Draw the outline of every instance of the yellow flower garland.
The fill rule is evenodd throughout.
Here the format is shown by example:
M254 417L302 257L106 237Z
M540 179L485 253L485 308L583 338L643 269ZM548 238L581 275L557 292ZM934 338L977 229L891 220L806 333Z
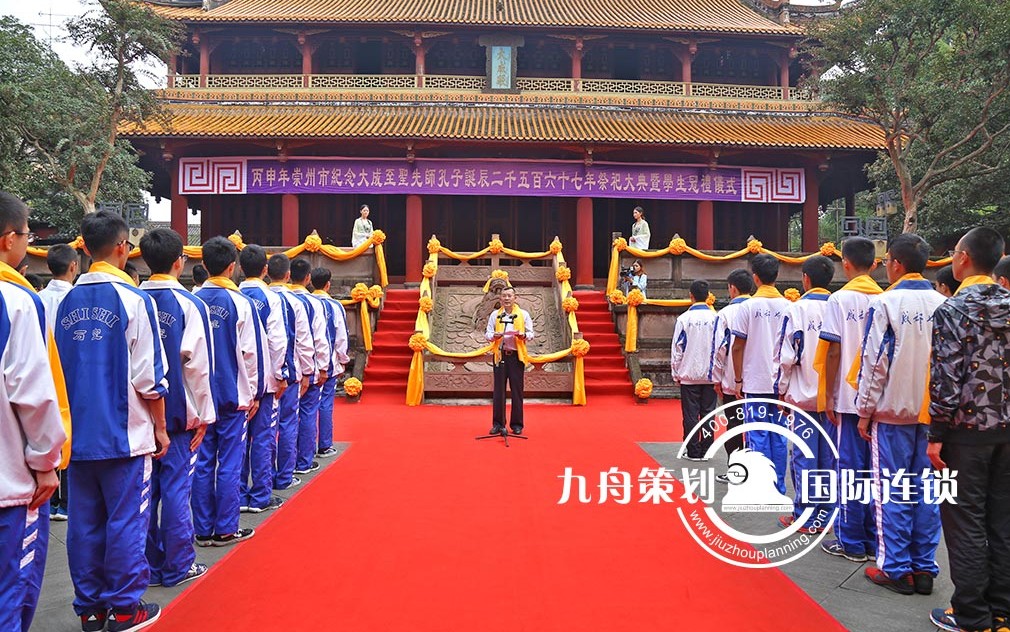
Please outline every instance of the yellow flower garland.
M348 396L355 397L361 394L363 389L363 385L361 381L354 377L352 377L345 381L343 387L345 392Z
M635 383L634 392L636 396L642 399L647 399L651 396L653 389L653 383L647 378L641 378Z

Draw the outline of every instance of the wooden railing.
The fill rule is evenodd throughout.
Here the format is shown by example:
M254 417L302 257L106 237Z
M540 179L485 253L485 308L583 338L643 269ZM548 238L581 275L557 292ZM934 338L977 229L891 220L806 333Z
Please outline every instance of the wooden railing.
M410 75L276 74L246 74L218 75L194 75L174 75L169 86L179 89L316 89L367 90L384 89L407 90L447 90L468 92L483 91L487 88L486 77L470 75ZM770 86L631 80L517 77L517 87L521 92L586 93L612 95L656 95L755 100L815 101L815 97L810 91L792 87L785 91L779 86Z

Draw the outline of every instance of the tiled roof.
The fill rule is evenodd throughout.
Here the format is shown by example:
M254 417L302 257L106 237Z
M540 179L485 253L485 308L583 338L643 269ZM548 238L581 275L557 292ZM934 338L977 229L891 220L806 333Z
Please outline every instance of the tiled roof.
M763 34L800 34L799 27L779 24L737 0L383 0L230 0L222 5L206 11L199 7L178 7L149 4L158 13L169 18L193 22L286 22L359 24L438 25L540 26L586 29L604 28Z
M823 114L787 114L712 113L669 110L606 108L562 108L474 105L279 105L185 104L170 104L172 115L170 130L152 122L143 128L126 126L122 132L131 137L280 138L434 139L473 141L675 145L879 150L884 146L882 132L872 124L839 116Z

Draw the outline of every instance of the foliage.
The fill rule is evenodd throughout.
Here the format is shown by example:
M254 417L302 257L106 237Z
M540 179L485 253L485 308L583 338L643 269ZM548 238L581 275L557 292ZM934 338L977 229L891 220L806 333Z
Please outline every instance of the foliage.
M85 15L66 24L71 42L89 51L89 64L71 70L33 37L28 28L9 17L0 19L0 170L4 185L31 201L37 218L62 226L77 224L81 212L93 212L100 200L131 202L141 200L141 191L149 186L150 176L138 166L136 153L129 144L119 138L120 125L165 117L153 93L141 86L142 64L171 55L183 35L179 26L158 17L142 4L121 0L101 0Z
M897 183L905 210L903 232L917 230L919 210L932 189L947 183L993 175L1003 169L1010 142L1010 62L1010 0L863 0L852 4L837 17L814 24L809 50L814 71L830 69L817 80L824 99L842 111L869 119L882 129L886 143L886 157L875 166L876 173L888 166Z

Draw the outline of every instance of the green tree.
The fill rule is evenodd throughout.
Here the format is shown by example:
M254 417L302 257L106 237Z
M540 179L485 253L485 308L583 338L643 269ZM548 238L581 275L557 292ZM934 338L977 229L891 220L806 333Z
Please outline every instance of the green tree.
M819 21L812 27L809 51L814 72L829 69L816 82L824 100L844 112L869 119L882 129L887 150L875 169L878 173L885 160L896 178L904 209L903 233L918 230L919 211L931 190L948 182L977 179L1000 172L1010 141L1010 8L1010 0L863 0L853 3L836 17Z
M183 34L180 26L157 16L144 5L126 0L99 0L85 16L66 23L70 41L89 51L89 64L72 70L36 41L27 28L10 18L0 19L0 141L1 174L7 173L10 181L22 188L21 195L31 198L43 216L52 214L56 224L67 224L55 207L72 200L83 214L94 211L99 200L140 201L141 191L149 186L150 176L138 166L136 153L130 145L118 137L122 126L166 117L154 94L141 85L142 65L168 57L177 47ZM44 180L56 185L47 191Z

